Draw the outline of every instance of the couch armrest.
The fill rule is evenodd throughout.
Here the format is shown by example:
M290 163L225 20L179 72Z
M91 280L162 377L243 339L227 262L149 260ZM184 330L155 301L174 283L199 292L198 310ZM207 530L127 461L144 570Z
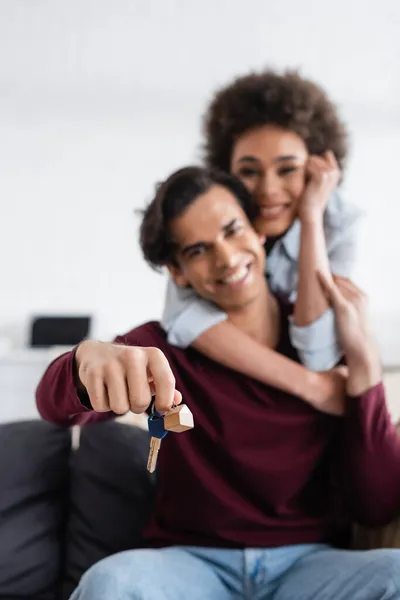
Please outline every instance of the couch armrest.
M366 550L378 548L400 548L400 517L399 517L387 526L374 529L368 529L355 524L352 529L351 549L358 550Z

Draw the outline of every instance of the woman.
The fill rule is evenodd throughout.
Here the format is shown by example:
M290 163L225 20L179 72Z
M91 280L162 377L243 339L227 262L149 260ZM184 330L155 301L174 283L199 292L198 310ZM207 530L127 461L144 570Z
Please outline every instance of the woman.
M239 78L216 93L205 115L205 158L208 166L229 172L237 176L253 194L260 208L258 216L253 223L257 232L266 239L265 246L267 254L266 271L272 291L295 303L291 327L292 344L298 349L301 360L310 370L321 371L331 369L340 361L341 353L336 338L334 317L328 306L318 279L318 271L327 276L349 276L355 257L355 231L360 214L356 208L343 202L336 190L347 156L347 135L334 106L320 87L292 72L281 74L269 70ZM224 313L196 297L191 290L180 290L170 282L163 322L170 342L181 347L192 345L215 360L264 382L301 396L302 380L298 370L273 351L258 345L228 322Z

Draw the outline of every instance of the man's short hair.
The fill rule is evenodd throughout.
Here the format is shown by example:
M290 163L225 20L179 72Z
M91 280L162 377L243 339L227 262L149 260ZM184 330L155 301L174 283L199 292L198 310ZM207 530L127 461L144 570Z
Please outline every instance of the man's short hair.
M336 107L329 99L324 90L313 82L300 76L297 71L286 71L282 74L272 70L264 70L239 77L216 92L204 116L205 158L207 166L229 172L233 147L236 139L244 133L264 125L275 125L296 133L303 139L310 154L320 155L329 150L333 152L342 171L344 167L348 149L346 128L339 118Z
M140 230L140 245L145 259L151 267L157 269L168 264L176 265L175 255L177 249L169 230L169 225L172 220L182 214L199 196L208 192L211 187L218 185L228 189L235 197L251 222L257 215L259 210L252 196L245 187L236 177L213 169L203 168L196 166L190 166L181 169L169 176L165 181L158 185L155 197L143 212Z

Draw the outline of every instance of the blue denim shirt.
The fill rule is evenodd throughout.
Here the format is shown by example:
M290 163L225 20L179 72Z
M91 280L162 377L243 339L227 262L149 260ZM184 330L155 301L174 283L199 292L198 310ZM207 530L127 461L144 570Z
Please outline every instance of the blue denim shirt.
M226 314L213 304L199 297L193 290L179 288L171 279L167 285L166 301L162 321L163 326L167 333L169 342L179 347L189 347L203 332L227 318ZM331 269L333 274L350 277L356 257L356 232L362 212L356 207L344 201L336 191L329 200L324 217L324 230ZM334 313L330 308L316 321L309 325L300 327L296 326L292 317L289 325L292 344L297 350L302 363L313 371L329 370L339 362L342 352L338 343ZM298 261L300 246L300 221L296 220L286 234L275 243L265 264L271 291L286 298L291 302L295 302L297 293L298 273Z

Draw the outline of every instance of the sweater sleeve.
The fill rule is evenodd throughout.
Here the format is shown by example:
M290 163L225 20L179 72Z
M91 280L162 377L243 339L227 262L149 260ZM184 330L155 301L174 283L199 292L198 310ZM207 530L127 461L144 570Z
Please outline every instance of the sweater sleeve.
M339 483L346 506L352 518L363 525L372 526L384 525L400 513L400 439L392 422L386 405L384 385L380 383L358 397L348 397L348 410L343 420L342 436L337 449L337 463Z
M96 422L108 420L116 416L111 411L106 413L98 413L92 410L89 406L85 406L80 400L74 378L76 348L71 351L59 357L49 365L38 385L36 392L36 402L39 413L43 419L62 426L68 426L77 424L81 425L90 422ZM125 343L125 337L120 337L115 339L115 343Z

